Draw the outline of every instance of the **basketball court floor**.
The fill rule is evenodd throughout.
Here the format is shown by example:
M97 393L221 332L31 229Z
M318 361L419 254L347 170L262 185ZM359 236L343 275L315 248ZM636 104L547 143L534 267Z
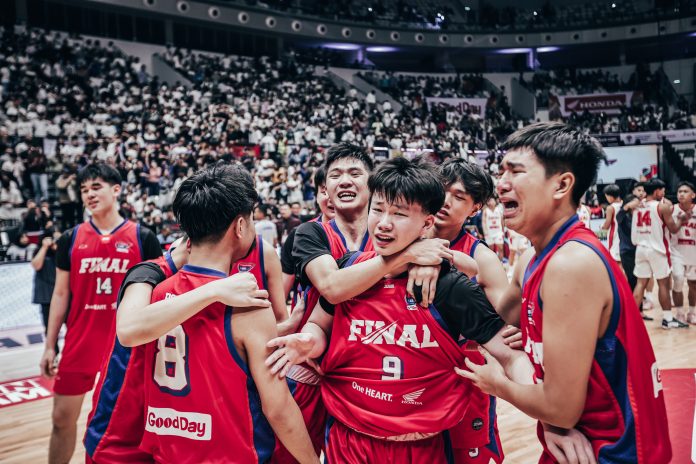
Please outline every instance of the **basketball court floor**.
M51 395L50 384L39 377L38 365L43 349L41 325L0 332L0 463L10 464L42 463L47 461L47 451L51 425ZM694 401L696 397L696 326L686 329L666 331L660 328L657 316L655 321L647 323L660 368L666 397L674 455L673 464L686 464L694 462L691 458L694 429ZM499 426L507 464L529 464L537 462L541 448L536 437L535 421L500 400L498 408ZM78 436L81 442L87 415L91 407L91 395L87 395L79 422ZM72 463L84 463L84 447L79 442Z

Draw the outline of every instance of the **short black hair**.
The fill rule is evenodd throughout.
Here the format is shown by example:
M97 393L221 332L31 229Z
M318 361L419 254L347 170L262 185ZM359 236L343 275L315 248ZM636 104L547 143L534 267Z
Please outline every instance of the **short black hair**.
M452 158L440 165L438 169L446 187L448 187L457 182L462 183L466 191L472 198L475 204L485 204L489 199L494 197L494 193L495 187L491 176L478 165L459 158Z
M649 181L645 183L644 188L647 195L651 195L657 190L664 188L666 188L666 185L661 179L657 178L653 178L649 180Z
M621 196L621 188L616 184L608 184L603 190L604 195L613 196L611 197L620 198Z
M445 197L445 191L442 179L434 165L419 158L411 161L403 157L397 157L382 163L368 179L368 187L371 195L380 194L384 196L387 202L393 203L399 199L403 199L410 204L419 204L426 213L433 214L438 212L444 203Z
M577 206L582 196L596 180L600 162L606 160L606 156L601 145L596 139L560 122L544 122L531 124L511 134L503 145L503 150L526 148L531 149L544 166L547 176L567 171L572 172L575 177L575 183L572 193L572 200Z
M691 189L692 191L692 192L696 193L696 189L692 183L688 181L681 181L677 186L677 190L683 186L685 186Z
M631 189L632 190L633 190L638 187L642 187L645 188L645 184L647 183L640 181L636 181L638 182L634 183Z
M122 178L118 170L102 162L95 162L87 165L77 173L77 185L80 186L88 180L95 180L99 178L112 185L121 185L122 181Z
M318 192L320 187L325 186L326 182L326 173L327 171L326 166L322 165L315 170L313 177L313 181L315 197Z
M324 165L327 172L332 164L337 161L344 158L353 158L362 162L370 173L374 167L374 163L372 159L363 148L353 144L343 142L333 146L328 150L326 160Z
M249 216L258 200L258 195L254 187L253 179L246 169L235 165L217 164L201 170L182 182L176 194L173 204L173 210L182 229L189 237L192 243L196 243L219 240L236 218L241 215Z

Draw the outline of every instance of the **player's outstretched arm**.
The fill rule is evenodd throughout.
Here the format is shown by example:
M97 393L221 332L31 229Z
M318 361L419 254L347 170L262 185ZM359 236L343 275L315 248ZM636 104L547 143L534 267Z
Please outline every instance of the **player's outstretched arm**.
M471 278L472 277L477 275L480 271L479 267L475 259L471 257L467 254L459 251L452 251L453 257L453 263L456 269Z
M117 333L120 343L125 346L138 346L157 339L204 308L215 302L220 302L228 306L237 307L270 307L267 290L258 290L258 285L254 276L246 271L223 279L215 280L186 293L162 300L147 306L143 309L141 304L143 293L134 291L132 300L123 299L117 313Z
M503 296L509 285L508 279L504 268L496 253L486 246L477 246L474 257L478 265L477 283L481 286L488 299L499 314L498 307Z
M282 378L286 376L291 366L308 362L312 363L314 359L319 358L326 350L333 323L333 316L325 312L318 301L309 319L300 333L278 337L270 340L266 346L276 349L266 360L265 364L269 367L272 374L277 374ZM315 365L318 371L321 370Z
M56 369L54 365L56 353L55 348L59 333L67 312L70 299L70 289L69 284L70 272L57 267L55 284L50 305L49 316L44 353L40 362L40 368L43 376L50 378L56 375Z
M543 348L533 344L526 348L544 364L544 383L532 385L522 385L511 380L505 373L500 363L487 351L482 350L488 364L479 366L467 361L467 366L471 371L456 370L459 374L470 379L485 392L495 395L509 402L528 415L549 424L568 429L573 428L582 414L587 392L587 386L597 340L601 334L600 325L608 323L603 318L605 308L610 308L612 303L612 292L609 277L600 258L580 243L569 243L557 252L548 264L541 293L544 304Z
M268 242L264 241L263 253L264 265L266 275L267 289L274 314L278 323L288 320L288 314L285 295L283 287L283 277L280 260L273 247Z
M267 343L276 336L276 325L274 316L270 309L240 312L234 314L232 323L234 327L233 332L239 337L246 351L248 367L256 385L259 393L263 411L275 433L286 448L301 463L319 463L319 459L314 450L301 413L288 388L286 381L275 375L266 367L265 360L271 353L272 348L267 348Z
M494 305L497 313L509 324L519 327L522 296L522 283L524 272L535 253L534 249L530 248L523 254L517 262L513 271L512 279L498 301L497 305Z

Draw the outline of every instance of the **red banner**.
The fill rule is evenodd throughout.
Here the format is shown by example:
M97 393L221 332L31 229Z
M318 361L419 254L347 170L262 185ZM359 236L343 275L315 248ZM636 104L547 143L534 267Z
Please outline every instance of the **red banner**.
M12 381L0 384L0 408L12 406L28 402L52 397L53 380L48 380L42 377L32 377L30 378Z

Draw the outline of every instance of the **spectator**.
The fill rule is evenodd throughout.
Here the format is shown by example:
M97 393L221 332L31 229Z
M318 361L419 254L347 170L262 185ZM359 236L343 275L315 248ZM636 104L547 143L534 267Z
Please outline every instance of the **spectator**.
M48 326L48 322L50 303L55 283L56 273L55 252L57 248L57 241L61 234L59 230L47 229L41 238L40 247L37 248L31 261L31 266L35 271L32 303L37 304L41 306L43 324L45 333ZM58 346L56 342L55 350L58 354Z
M47 160L41 149L33 148L29 151L27 171L29 172L35 201L38 202L48 199L48 187Z
M291 207L285 203L280 206L279 210L280 218L276 223L278 231L278 235L280 238L280 246L284 243L287 236L291 231L301 224L300 218L292 214Z
M7 250L6 257L7 260L22 261L29 261L33 256L34 251L37 247L36 244L31 243L27 233L23 233L18 237L17 241L12 243Z
M23 202L21 193L15 181L11 179L7 172L0 172L0 220L6 220L19 219L20 215L20 208Z
M271 221L268 218L267 210L265 205L258 205L254 210L255 231L257 235L261 235L266 242L273 244L274 248L278 246L278 233L276 225Z
M56 188L61 211L61 226L64 231L71 228L80 221L77 217L78 207L78 196L76 182L76 175L73 169L69 166L65 166L56 181Z
M163 248L168 245L169 245L175 241L177 237L174 236L169 226L165 225L162 225L160 232L157 236L158 241Z

